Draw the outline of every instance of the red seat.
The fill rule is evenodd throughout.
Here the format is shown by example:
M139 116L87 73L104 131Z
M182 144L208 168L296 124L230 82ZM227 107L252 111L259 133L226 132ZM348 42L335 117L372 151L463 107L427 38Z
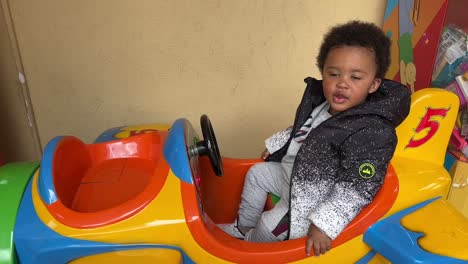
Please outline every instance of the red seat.
M162 145L166 132L162 132L147 133L119 140L87 145L75 137L67 136L60 138L45 155L52 155L50 159L44 158L43 162L50 160L51 164L41 164L41 166L51 166L51 175L41 175L43 185L47 177L53 177L53 185L48 190L55 191L56 200L46 206L51 214L64 225L77 228L92 228L118 222L133 216L149 204L158 194L164 183L170 167L162 160Z

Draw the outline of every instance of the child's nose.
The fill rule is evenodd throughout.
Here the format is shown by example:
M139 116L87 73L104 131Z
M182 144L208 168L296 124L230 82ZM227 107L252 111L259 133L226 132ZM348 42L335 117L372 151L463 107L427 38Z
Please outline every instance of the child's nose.
M338 88L345 89L348 87L346 80L342 77L341 77L338 82L337 85Z

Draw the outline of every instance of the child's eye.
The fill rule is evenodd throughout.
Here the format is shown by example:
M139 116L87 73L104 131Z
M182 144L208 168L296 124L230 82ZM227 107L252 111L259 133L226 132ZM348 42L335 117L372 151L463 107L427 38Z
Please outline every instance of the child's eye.
M362 78L357 76L352 76L352 79L359 80L363 79Z
M340 75L337 73L329 73L330 76L335 77Z

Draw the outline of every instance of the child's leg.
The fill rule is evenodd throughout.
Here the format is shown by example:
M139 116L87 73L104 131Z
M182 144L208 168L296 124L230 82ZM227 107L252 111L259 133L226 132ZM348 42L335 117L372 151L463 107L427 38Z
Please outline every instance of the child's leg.
M286 212L288 208L289 196L289 182L285 171L280 162L266 162L257 164L251 167L246 176L239 211L238 225L242 227L256 227L263 212L268 193L272 193L281 197L281 201L282 203L286 202Z
M262 214L260 219L256 227L248 231L244 236L244 240L254 242L270 242L281 241L285 240L288 232L289 225L289 221L287 213L289 208L288 203L289 201L282 199L276 204L274 208Z

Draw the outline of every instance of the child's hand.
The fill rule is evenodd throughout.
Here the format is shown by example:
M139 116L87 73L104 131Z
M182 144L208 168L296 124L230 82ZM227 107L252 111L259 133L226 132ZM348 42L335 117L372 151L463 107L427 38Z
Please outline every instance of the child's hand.
M307 235L306 248L306 252L307 256L310 256L312 247L313 247L315 256L319 256L321 254L325 254L331 247L331 238L330 238L316 227L313 223L311 223Z
M268 150L269 149L266 149L262 152L261 157L264 161L270 154Z

